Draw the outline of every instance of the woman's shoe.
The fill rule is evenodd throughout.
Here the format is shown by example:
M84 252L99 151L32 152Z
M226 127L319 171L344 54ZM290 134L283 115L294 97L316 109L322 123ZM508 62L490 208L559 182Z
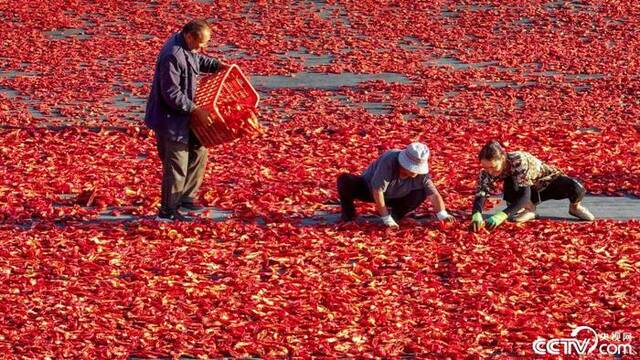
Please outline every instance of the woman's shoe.
M569 208L569 214L582 220L588 221L592 221L596 219L595 218L593 214L585 207L580 204L581 203L577 203L575 204L571 204Z
M517 214L513 217L512 221L516 223L523 223L532 220L536 218L536 213L525 209L521 212Z

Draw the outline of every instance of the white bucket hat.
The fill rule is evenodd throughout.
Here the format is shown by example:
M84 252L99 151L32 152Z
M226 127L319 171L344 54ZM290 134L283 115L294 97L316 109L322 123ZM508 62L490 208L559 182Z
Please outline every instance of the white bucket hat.
M421 143L416 142L408 145L406 149L401 151L399 155L399 162L402 167L412 172L419 174L428 174L429 170L428 161L430 153L429 149L426 145Z

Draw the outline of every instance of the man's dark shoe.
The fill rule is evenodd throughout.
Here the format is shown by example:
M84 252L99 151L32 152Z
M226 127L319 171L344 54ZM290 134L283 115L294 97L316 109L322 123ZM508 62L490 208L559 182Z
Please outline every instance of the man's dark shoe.
M165 221L163 222L171 221L190 222L193 220L192 219L181 214L177 211L173 211L167 212L161 210L156 218L156 221Z
M355 211L344 211L344 209L341 213L341 220L344 222L349 222L355 220L357 215Z
M186 209L192 211L201 211L207 208L201 204L197 202L182 202L180 206L181 208Z

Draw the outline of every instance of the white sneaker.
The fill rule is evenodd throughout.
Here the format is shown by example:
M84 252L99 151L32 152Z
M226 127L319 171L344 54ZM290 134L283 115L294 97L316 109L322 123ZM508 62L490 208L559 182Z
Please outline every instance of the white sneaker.
M523 223L532 220L536 218L536 205L529 200L518 212L510 217L510 220L517 223Z
M513 222L518 223L522 223L527 222L536 218L536 214L534 211L530 211L525 209L525 210L515 215L512 219Z
M588 221L592 221L596 219L595 218L594 216L587 208L583 206L579 203L575 204L571 204L569 208L569 214L582 220Z

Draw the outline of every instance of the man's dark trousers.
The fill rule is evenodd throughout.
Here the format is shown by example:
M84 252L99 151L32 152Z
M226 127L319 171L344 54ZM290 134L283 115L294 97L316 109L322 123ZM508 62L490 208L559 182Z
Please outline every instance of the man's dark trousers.
M188 143L173 141L167 136L160 134L156 134L157 142L157 146L163 169L161 192L161 207L160 211L164 213L171 213L177 210L182 203L192 203L196 197L203 180L207 159L207 149L201 145L193 133L190 133Z
M338 177L337 184L338 192L342 209L342 216L343 220L354 220L356 213L354 203L355 199L367 202L374 202L371 192L364 178L360 176L344 173ZM427 194L425 189L414 190L405 196L400 198L388 199L385 196L385 203L391 210L391 215L395 221L399 221L408 213L414 210L426 200Z

